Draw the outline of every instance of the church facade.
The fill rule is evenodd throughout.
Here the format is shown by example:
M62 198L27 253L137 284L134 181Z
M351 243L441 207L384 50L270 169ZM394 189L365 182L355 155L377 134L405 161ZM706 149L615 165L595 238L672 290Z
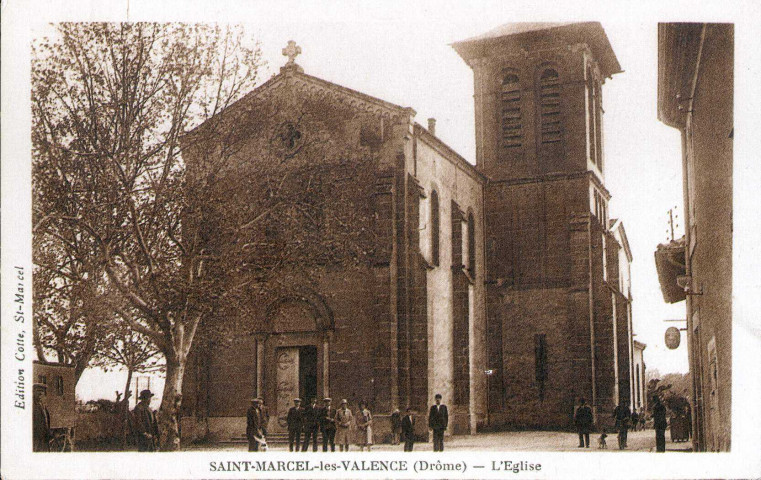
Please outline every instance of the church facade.
M621 222L608 220L602 144L601 86L621 69L599 23L574 24L513 24L453 46L474 71L477 154L475 167L437 138L432 118L425 127L415 122L415 110L389 103L306 74L291 58L281 72L233 106L226 114L255 132L235 154L234 166L226 173L249 196L265 193L252 188L263 164L294 172L316 162L332 173L342 160L362 157L363 167L355 173L326 179L321 195L331 196L320 215L339 204L348 204L362 221L351 227L369 233L361 261L345 263L317 259L279 266L276 284L223 320L231 329L226 341L209 340L196 345L183 385L183 433L220 439L238 436L245 430L245 413L250 397L263 397L271 414L269 431L284 431L286 411L294 397L347 399L353 409L361 399L368 402L375 419L376 441L383 441L390 430L390 412L410 406L423 416L436 393L442 394L450 412L450 434L474 433L486 427L568 428L577 398L586 396L603 426L618 401L632 401L632 354L631 300L628 267L632 259ZM325 242L334 240L318 231L313 238ZM418 434L426 435L426 422L421 421ZM188 165L201 154L189 152ZM250 112L273 111L264 117Z

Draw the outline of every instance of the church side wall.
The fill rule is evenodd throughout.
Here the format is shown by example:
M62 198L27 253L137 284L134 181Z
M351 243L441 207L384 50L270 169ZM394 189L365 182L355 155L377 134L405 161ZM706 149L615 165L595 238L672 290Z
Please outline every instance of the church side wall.
M418 138L416 149L416 178L425 194L421 207L420 236L421 251L429 266L426 279L428 323L427 333L429 338L427 404L432 405L436 393L442 394L444 403L450 406L450 433L472 433L484 422L486 414L486 352L483 234L482 186L479 181L447 158L433 146ZM440 260L438 265L432 265L431 200L433 189L438 193L440 217ZM475 266L467 266L467 220L469 213L475 221Z

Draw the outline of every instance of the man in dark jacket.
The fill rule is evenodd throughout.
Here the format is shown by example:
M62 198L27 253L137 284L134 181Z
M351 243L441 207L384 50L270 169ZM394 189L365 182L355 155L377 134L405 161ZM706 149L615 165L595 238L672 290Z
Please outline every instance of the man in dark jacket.
M50 425L50 414L45 404L44 398L47 388L45 384L39 383L33 384L33 452L45 452L49 451L49 444L51 436Z
M156 451L159 439L159 430L155 414L150 408L150 400L154 395L150 390L146 389L140 392L139 401L132 413L132 417L133 433L135 434L138 447L138 451L149 452Z
M401 423L401 435L404 441L404 451L409 452L413 451L414 444L415 438L414 428L416 422L414 417L412 408L408 407L406 411L406 415L402 418Z
M304 437L302 451L307 451L311 437L313 444L312 452L317 452L317 439L319 424L318 413L319 415L319 409L316 404L317 400L312 398L310 403L304 410L302 414L302 430L304 433Z
M665 452L665 431L668 426L666 415L666 407L661 402L660 397L654 396L653 413L654 428L656 433L656 452Z
M336 424L335 420L336 410L331 406L332 398L325 398L324 401L325 406L319 411L319 422L323 438L323 452L327 452L330 445L330 451L335 452L335 444Z
M430 407L428 423L433 433L433 447L434 451L443 451L444 434L448 425L448 413L446 405L441 404L442 397L441 394L435 394L435 404Z
M576 425L579 438L579 448L589 448L589 436L593 422L593 414L591 409L587 404L584 398L580 398L580 404L575 415L575 425Z
M630 425L631 417L631 412L628 407L628 403L626 400L622 400L616 408L614 409L613 416L615 420L615 427L618 432L618 439L619 449L625 449L627 446L628 429Z
M259 402L258 398L251 398L251 405L247 411L247 422L246 435L249 447L247 451L259 451L259 445L263 439L262 432L262 415L259 408Z
M301 399L297 397L294 401L294 406L290 408L287 417L288 438L289 444L289 451L294 451L294 443L295 445L295 450L299 451L301 431L302 429L302 418L303 410L301 407Z

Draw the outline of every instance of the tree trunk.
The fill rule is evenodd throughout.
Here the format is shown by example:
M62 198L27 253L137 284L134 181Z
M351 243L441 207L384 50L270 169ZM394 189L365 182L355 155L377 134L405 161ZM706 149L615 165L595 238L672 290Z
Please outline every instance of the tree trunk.
M130 390L130 386L133 374L133 370L128 367L128 372L122 405L119 405L122 424L122 450L127 450L127 441L130 430L130 421L129 423L130 415L129 406Z
M166 359L166 380L163 392L162 400L158 416L158 420L160 436L160 451L175 451L180 449L179 418L179 412L181 404L181 398L183 376L186 365L186 358L170 358L167 354Z

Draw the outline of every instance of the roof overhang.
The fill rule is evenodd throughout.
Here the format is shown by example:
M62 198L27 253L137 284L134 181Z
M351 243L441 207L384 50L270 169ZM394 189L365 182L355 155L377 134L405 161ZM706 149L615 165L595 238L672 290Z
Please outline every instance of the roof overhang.
M664 300L668 303L675 303L686 299L686 294L683 288L678 285L677 278L685 275L686 271L685 266L685 243L684 236L678 240L670 242L667 244L659 244L655 252L655 261L659 281Z
M659 23L658 28L658 119L666 125L679 129L684 128L686 119L685 111L689 104L700 51L701 37L704 25L700 23Z
M530 49L532 45L540 43L544 44L548 41L559 44L576 44L583 43L587 44L600 65L601 72L606 78L622 71L621 67L607 37L604 30L599 22L582 22L578 23L510 23L499 27L484 34L451 44L455 51L470 65L473 59L489 57L490 51L496 47L507 48L514 47L517 51Z

